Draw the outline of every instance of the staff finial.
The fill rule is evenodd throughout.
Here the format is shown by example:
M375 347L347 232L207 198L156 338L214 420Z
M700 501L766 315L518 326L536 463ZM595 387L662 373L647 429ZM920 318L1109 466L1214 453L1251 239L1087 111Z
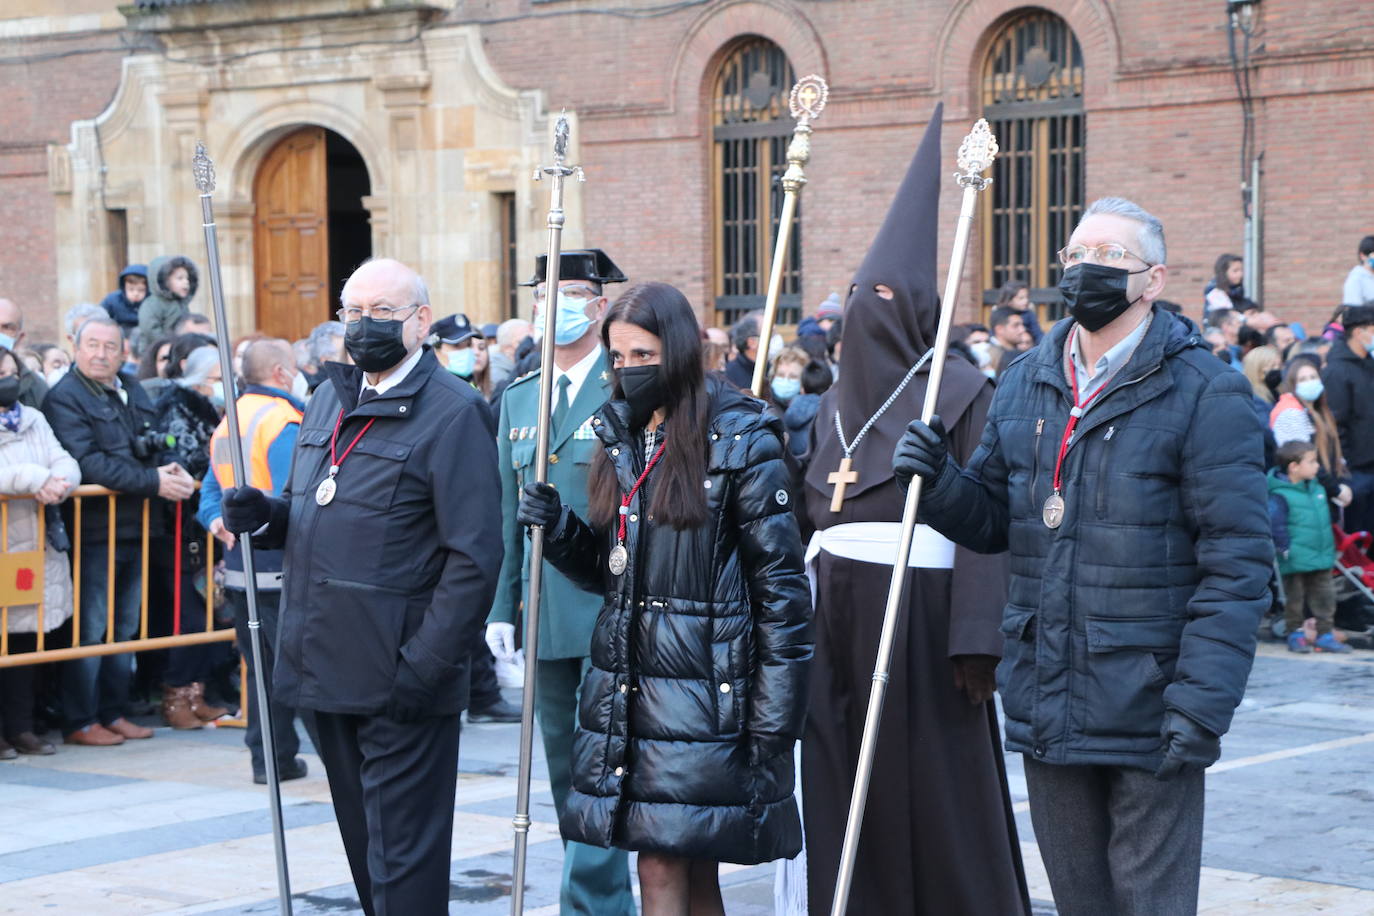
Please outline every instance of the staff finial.
M209 194L215 190L215 172L213 162L208 156L203 141L197 141L195 153L193 159L192 170L196 185L202 195Z

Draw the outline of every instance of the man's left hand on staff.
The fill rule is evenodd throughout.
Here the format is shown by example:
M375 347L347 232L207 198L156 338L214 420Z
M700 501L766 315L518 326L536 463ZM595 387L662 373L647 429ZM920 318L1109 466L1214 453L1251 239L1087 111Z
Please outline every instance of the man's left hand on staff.
M266 496L261 490L251 487L239 487L225 490L222 497L221 516L225 528L235 534L254 533L271 521L271 506Z

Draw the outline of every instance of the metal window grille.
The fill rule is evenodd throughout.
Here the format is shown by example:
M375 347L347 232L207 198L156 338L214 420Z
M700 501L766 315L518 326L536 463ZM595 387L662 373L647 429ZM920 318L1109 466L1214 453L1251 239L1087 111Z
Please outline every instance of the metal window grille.
M1009 21L992 40L983 68L982 91L983 110L1003 150L993 165L994 184L982 198L984 238L982 264L985 305L995 301L998 287L1012 280L1030 285L1033 302L1047 303L1046 317L1055 318L1063 312L1056 288L1062 271L1055 253L1063 246L1084 209L1085 117L1083 106L1084 65L1080 44L1065 21L1049 12L1028 12Z
M713 177L715 305L721 325L729 325L749 311L763 308L783 195L779 179L787 167L786 150L794 125L787 110L787 97L796 76L780 47L762 38L752 38L739 44L720 66L713 96ZM800 319L801 264L801 209L799 205L789 243L778 316L779 324L795 324Z

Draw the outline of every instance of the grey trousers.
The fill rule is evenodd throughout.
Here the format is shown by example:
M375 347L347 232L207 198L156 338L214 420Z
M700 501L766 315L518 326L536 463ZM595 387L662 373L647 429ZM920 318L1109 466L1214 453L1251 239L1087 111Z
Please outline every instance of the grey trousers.
M1034 830L1060 916L1192 916L1197 910L1204 811L1205 778L1203 770L1189 767L1168 783L1157 781L1149 770L1114 766L1052 765L1025 758L1025 771Z

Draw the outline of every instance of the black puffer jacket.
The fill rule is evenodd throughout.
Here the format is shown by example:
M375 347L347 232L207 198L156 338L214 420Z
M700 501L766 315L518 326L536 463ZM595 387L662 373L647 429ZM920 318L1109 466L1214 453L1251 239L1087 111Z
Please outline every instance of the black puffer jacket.
M591 667L583 683L573 757L572 790L561 826L564 838L605 847L653 851L692 858L753 864L796 855L802 843L794 796L793 742L802 735L812 649L811 606L778 420L760 412L761 403L712 380L709 462L704 479L710 515L701 527L680 531L642 521L652 479L629 506L626 544L632 562L622 577L611 577L606 564L615 531L596 532L572 514L546 546L549 560L581 587L607 595L591 643ZM625 402L611 401L592 420L616 469L622 491L629 492L645 464L641 438L627 431Z
M1374 471L1374 359L1356 355L1342 338L1332 346L1326 367L1322 374L1327 402L1336 420L1344 457L1352 469L1368 472Z
M1249 384L1208 352L1191 322L1158 309L1136 352L1085 414L1065 459L1062 527L1047 528L1041 519L1071 403L1064 353L1071 320L1061 322L999 379L981 445L961 477L953 461L921 497L922 518L962 546L985 552L1011 551L1012 577L1002 626L1006 645L998 673L1009 747L1050 763L1156 767L1163 757L1161 726L1166 708L1176 710L1218 735L1226 733L1252 667L1257 624L1268 605L1273 552L1267 518L1261 426L1250 404Z

